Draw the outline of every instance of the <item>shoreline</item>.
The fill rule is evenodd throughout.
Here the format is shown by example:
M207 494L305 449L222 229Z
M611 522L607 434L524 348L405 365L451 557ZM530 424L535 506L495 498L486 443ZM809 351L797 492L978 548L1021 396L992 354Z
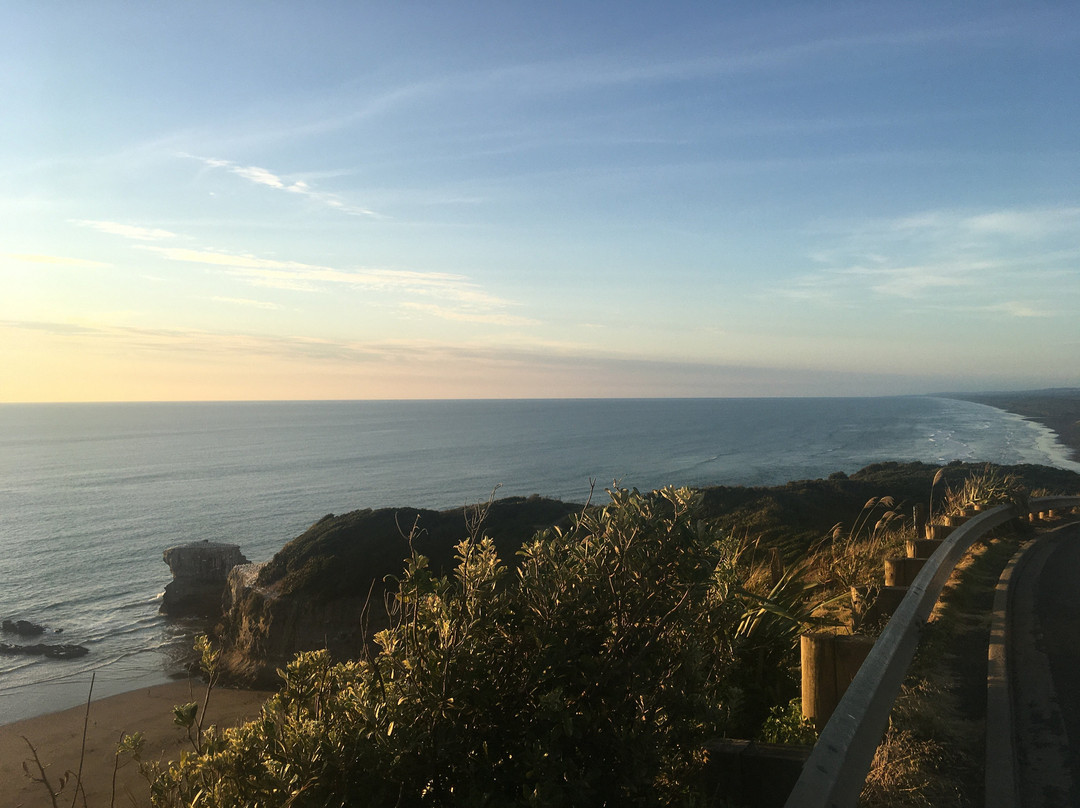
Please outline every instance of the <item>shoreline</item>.
M111 798L115 749L123 734L141 732L145 740L142 756L145 761L175 760L189 744L186 731L173 722L173 706L194 701L201 703L205 695L205 685L200 679L187 679L138 689L89 702L89 714L85 705L25 719L0 726L0 782L6 786L0 805L35 807L53 805L45 786L30 780L23 771L23 761L37 774L32 753L24 738L34 745L51 783L55 788L65 772L79 770L84 720L86 727L86 745L82 771L87 803L91 805L108 805ZM271 692L233 689L219 686L212 690L207 710L206 725L234 726L256 717ZM129 761L117 771L116 804L149 805L149 790L135 763Z
M975 394L955 393L945 394L945 397L977 403L1015 414L1045 426L1055 434L1062 446L1068 450L1070 460L1080 463L1080 388L1037 391L1023 391L1011 393L997 393Z

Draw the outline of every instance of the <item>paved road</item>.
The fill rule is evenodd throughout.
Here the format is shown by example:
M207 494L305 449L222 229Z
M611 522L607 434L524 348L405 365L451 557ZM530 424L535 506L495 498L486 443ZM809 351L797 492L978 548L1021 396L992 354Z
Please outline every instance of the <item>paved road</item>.
M1080 806L1080 525L1074 525L1046 534L1026 552L1016 570L1010 604L1009 653L1013 693L1018 786L1024 808L1056 808L1060 806Z

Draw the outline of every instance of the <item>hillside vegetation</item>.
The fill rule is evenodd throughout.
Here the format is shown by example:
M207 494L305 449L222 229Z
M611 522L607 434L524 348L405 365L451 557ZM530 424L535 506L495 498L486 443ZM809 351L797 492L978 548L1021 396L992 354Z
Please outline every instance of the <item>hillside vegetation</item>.
M327 517L290 545L260 573L259 586L273 590L279 600L315 600L362 592L374 581L369 553L357 547L347 524L380 525L411 553L386 584L385 626L349 658L323 650L302 652L281 671L281 689L255 720L237 729L199 731L195 753L156 773L154 805L431 805L714 805L705 784L704 741L716 736L794 739L806 731L789 705L796 692L798 637L806 628L844 620L835 603L848 598L850 620L881 575L880 551L913 529L906 515L936 492L940 501L963 490L968 479L1015 497L1023 488L1076 493L1080 475L1037 467L994 468L969 465L878 464L856 474L769 488L670 489L649 494L613 489L607 505L584 508L532 498L459 513L461 538L444 564L418 551L424 541L445 536L427 528L433 512L366 512L363 517ZM501 544L487 534L488 518L499 513L519 530L541 519L560 523L517 542L509 529ZM209 651L203 659L212 670L221 662Z

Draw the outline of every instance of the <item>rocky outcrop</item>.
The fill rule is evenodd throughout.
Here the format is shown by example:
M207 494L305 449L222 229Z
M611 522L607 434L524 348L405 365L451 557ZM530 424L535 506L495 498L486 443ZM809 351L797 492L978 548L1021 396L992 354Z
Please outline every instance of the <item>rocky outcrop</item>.
M9 655L27 655L42 656L59 659L63 659L79 657L88 654L88 649L83 646L72 644L38 643L31 645L14 644L0 641L0 654ZM17 620L5 619L0 622L0 630L6 634L13 634L23 637L38 637L44 634L47 630L45 626L22 619ZM56 629L52 634L60 634L64 629Z
M45 627L25 620L19 620L13 621L9 619L4 619L0 625L0 629L6 633L14 633L20 636L39 636L45 632Z
M196 617L216 618L222 613L222 599L229 573L235 566L249 563L237 545L203 541L172 547L164 551L164 561L169 566L174 578L165 588L160 611L172 617Z
M223 618L216 632L225 672L233 678L253 685L276 686L276 669L283 667L300 651L327 648L336 659L356 658L374 634L388 624L384 599L393 586L393 576L401 574L411 543L406 538L416 525L411 542L416 551L428 557L434 570L449 570L454 560L454 547L468 534L466 510L434 511L403 508L359 511L323 518L283 548L269 563L238 566L229 573ZM485 533L495 540L501 558L510 563L523 542L540 530L551 526L582 506L537 497L500 499L492 503L483 524Z
M229 678L249 684L269 688L279 684L275 670L284 667L298 652L327 648L338 659L354 658L359 655L372 631L384 627L386 621L380 621L378 626L365 629L362 623L366 598L347 594L323 598L312 598L293 593L282 597L280 585L262 586L258 585L258 575L266 564L249 564L235 567L229 575L222 623L218 627L218 638L223 650L222 666ZM380 616L384 613L381 596L372 599Z
M338 659L354 657L363 652L373 633L387 625L385 602L403 569L410 545L428 558L433 571L448 571L454 562L454 546L468 534L466 510L433 511L404 508L357 511L321 519L264 564L237 567L229 577L222 620L216 630L225 672L244 682L276 686L275 670L287 664L298 651L327 648ZM838 474L826 480L799 481L772 488L718 487L703 488L703 517L734 533L752 532L794 558L803 553L840 519L855 519L868 499L887 491L908 503L923 501L939 466L919 463L877 463L852 475ZM488 513L482 531L495 540L501 560L510 565L523 542L540 530L563 520L582 506L536 497L495 500ZM1075 472L1032 466L1000 467L1019 476L1028 487L1074 492L1080 479ZM949 464L949 482L984 468L984 464Z
M86 647L74 644L52 644L40 643L32 645L17 645L0 642L0 654L15 655L35 655L58 659L64 659L77 658L85 655L90 651Z

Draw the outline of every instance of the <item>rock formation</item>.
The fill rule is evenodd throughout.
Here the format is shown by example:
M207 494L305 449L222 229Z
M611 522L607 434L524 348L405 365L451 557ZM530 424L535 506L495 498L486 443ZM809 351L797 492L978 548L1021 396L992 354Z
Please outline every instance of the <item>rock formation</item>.
M0 653L10 655L36 655L59 659L77 658L85 655L90 651L86 647L74 644L50 644L40 643L32 645L16 645L0 642Z
M408 534L417 526L411 545L428 559L435 572L448 572L454 562L454 546L468 534L467 509L444 511L387 508L326 516L284 547L268 563L235 567L228 579L222 620L215 632L225 672L244 682L274 687L279 683L274 670L285 666L298 651L327 648L338 660L361 655L374 633L387 625L385 603L409 553ZM841 518L856 518L867 499L887 492L908 502L922 502L939 467L922 463L878 463L851 475L839 474L824 480L799 481L771 488L713 487L703 489L703 516L734 532L750 531L794 556L804 553ZM483 524L483 532L494 538L502 562L513 566L516 550L537 531L557 523L582 506L536 497L495 500ZM1019 475L1029 487L1066 491L1077 490L1076 472L1033 466L1002 467ZM982 469L984 464L956 464L948 466L957 477Z
M203 541L172 547L164 551L164 561L169 566L174 578L165 588L160 611L172 617L193 616L215 618L221 614L223 595L230 570L240 564L248 564L247 560L237 545Z
M4 619L0 625L0 629L6 633L14 633L20 636L37 636L45 633L45 627L25 620L19 620L13 621L9 619Z
M442 511L390 508L326 516L278 552L270 562L235 567L229 575L223 618L217 632L225 673L244 682L265 686L278 685L275 669L284 667L297 652L327 648L336 659L357 658L374 633L388 624L384 599L393 585L393 576L400 575L411 544L406 538L416 524L411 546L428 558L435 571L448 571L454 563L454 547L468 535L468 509ZM482 531L493 538L504 562L512 565L515 551L539 530L549 527L582 506L533 496L529 498L508 498L491 503Z

